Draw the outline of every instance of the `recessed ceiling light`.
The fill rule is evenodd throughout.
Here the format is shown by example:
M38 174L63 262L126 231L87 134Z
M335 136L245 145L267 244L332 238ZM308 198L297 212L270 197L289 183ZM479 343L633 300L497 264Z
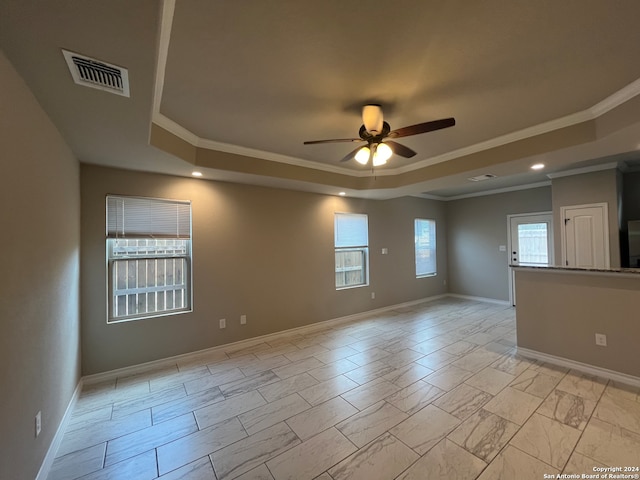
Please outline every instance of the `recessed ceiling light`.
M341 196L345 196L346 194L346 192L342 191L343 192L339 192L340 197Z
M529 167L533 170L540 170L544 168L546 166L542 163L537 163Z
M192 176L197 177L201 177L203 176L202 172L197 171L193 171L192 174Z

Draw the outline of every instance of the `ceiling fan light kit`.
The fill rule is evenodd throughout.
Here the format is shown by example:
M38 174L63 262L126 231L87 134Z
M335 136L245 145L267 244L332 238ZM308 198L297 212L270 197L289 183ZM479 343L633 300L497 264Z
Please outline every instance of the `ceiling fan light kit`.
M354 157L357 162L363 165L367 165L371 157L372 159L372 164L374 167L383 165L387 163L388 159L392 156L393 152L391 148L384 143L374 144L370 146L360 147Z
M373 158L373 166L378 166L386 164L388 159L392 156L393 152L391 148L387 144L383 143L379 143L376 148Z
M341 162L348 161L354 159L362 165L368 165L370 158L373 167L384 165L394 153L405 158L410 158L416 155L415 151L401 144L391 140L383 141L387 138L397 138L420 134L454 126L455 118L446 118L405 127L392 131L389 124L384 120L381 106L376 104L364 105L362 112L363 123L359 131L359 138L353 138L305 141L305 145L313 144L347 142L367 142L366 146L358 147L343 158Z
M368 163L371 152L370 148L365 146L366 147L361 147L357 152L354 157L357 162L363 165L365 165Z

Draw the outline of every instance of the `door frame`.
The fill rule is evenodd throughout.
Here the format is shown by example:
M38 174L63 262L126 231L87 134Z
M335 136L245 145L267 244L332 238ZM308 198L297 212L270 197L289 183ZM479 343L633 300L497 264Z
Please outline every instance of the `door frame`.
M562 206L560 208L561 245L561 251L562 257L561 261L563 266L566 266L568 262L567 258L566 229L565 215L567 210L586 208L600 208L603 212L604 243L605 257L605 268L610 268L610 258L611 256L609 238L610 232L608 213L608 202L602 202L600 203L596 203L576 205Z
M515 306L515 297L514 272L511 266L511 261L513 249L512 247L511 222L514 219L522 219L529 217L549 216L550 218L548 236L549 234L549 264L553 266L555 257L554 246L554 238L553 211L544 211L540 212L535 212L519 214L513 214L507 215L507 265L508 277L509 299L510 305Z

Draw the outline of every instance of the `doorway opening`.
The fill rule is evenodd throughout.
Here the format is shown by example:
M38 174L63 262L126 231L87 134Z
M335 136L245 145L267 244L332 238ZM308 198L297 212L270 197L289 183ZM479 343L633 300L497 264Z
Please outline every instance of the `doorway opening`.
M515 274L511 266L548 266L554 264L553 238L553 217L550 211L530 214L508 215L508 245L509 297L511 303L514 307L516 302L515 281Z

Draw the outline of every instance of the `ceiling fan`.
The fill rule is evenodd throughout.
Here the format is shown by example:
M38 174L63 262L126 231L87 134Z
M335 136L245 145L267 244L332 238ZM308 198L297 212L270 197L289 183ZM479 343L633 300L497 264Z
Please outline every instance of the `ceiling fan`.
M425 133L454 126L455 118L447 118L400 128L392 131L389 124L383 120L382 106L375 104L364 105L362 113L363 123L359 131L359 138L336 139L305 141L305 145L313 144L347 142L367 142L366 146L359 147L342 158L341 163L353 159L364 166L371 161L373 167L384 165L393 153L408 158L415 156L416 152L405 146L390 139L403 137Z

